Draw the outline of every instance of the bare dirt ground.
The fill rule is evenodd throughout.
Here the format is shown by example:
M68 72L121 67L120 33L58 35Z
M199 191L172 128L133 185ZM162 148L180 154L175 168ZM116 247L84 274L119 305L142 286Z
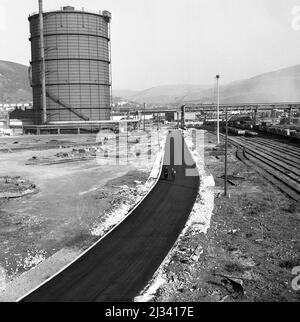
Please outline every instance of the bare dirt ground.
M162 132L160 138L154 137L151 145L147 135L138 131L132 133L129 140L130 152L128 161L123 141L120 145L118 164L112 153L115 144L114 137L110 138L109 133L104 133L105 141L92 135L71 136L67 135L55 136L28 136L13 138L0 138L0 177L14 178L19 177L22 182L33 185L37 193L18 198L0 198L0 301L16 300L20 296L56 272L72 260L99 238L104 231L106 216L124 206L125 212L144 191L142 186L148 178L158 150L158 140L163 138ZM79 157L83 159L79 162L60 162ZM7 187L3 182L1 186L4 194ZM32 159L36 162L27 162ZM88 156L90 160L84 160Z
M284 195L256 173L254 168L249 168L236 159L234 147L230 148L229 171L233 185L229 186L230 199L222 196L223 190L224 158L221 151L222 147L216 148L216 137L208 132L205 136L205 162L206 168L213 176L215 180L215 204L210 226L206 234L202 232L198 233L189 228L181 239L178 246L165 270L167 278L166 284L159 289L154 300L159 302L172 301L223 302L260 301L288 301L299 302L300 294L292 288L292 280L296 277L292 275L292 268L300 265L299 251L300 247L300 207Z

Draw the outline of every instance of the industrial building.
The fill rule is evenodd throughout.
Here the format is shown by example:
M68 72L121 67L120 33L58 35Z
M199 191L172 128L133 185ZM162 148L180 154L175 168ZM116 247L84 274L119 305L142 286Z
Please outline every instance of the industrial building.
M1 109L0 112L0 132L3 129L8 129L9 127L9 117L8 113L1 112Z
M31 59L30 75L33 92L33 125L48 125L74 123L105 121L110 120L111 110L111 77L110 30L111 14L107 11L95 13L78 10L70 6L66 6L57 11L43 12L40 7L40 13L29 16L31 49Z

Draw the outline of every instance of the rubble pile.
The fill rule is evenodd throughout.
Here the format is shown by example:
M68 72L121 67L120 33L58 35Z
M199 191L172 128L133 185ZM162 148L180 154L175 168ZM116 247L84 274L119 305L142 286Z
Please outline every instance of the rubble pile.
M92 227L90 231L93 236L101 237L104 235L125 218L130 210L133 208L133 205L137 204L142 198L144 194L144 190L142 184L135 187L129 187L125 185L112 194L112 198L110 202L111 207L100 220L95 223ZM106 194L102 191L100 195Z
M37 192L37 188L34 184L27 180L25 180L18 176L17 177L3 176L5 177L0 177L0 199L5 198L17 198L22 197L26 195L35 193Z
M70 151L66 151L60 152L50 157L40 157L34 156L27 161L25 165L48 165L61 163L81 161L90 160L95 159L98 153L103 151L103 148L95 146L93 146L89 147L75 148Z

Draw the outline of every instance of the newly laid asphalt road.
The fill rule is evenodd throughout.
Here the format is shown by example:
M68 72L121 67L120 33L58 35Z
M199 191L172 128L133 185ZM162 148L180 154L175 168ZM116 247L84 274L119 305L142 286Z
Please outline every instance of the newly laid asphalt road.
M199 176L186 176L187 164L193 164L191 156L185 144L183 142L186 164L174 166L174 150L181 156L179 143L182 138L180 132L172 132L176 142L168 136L165 155L164 164L171 162L169 169L173 167L176 171L175 179L170 178L166 180L161 178L147 197L119 226L97 244L88 252L55 277L21 300L24 301L132 301L147 284L173 245L185 225L196 198L199 185Z

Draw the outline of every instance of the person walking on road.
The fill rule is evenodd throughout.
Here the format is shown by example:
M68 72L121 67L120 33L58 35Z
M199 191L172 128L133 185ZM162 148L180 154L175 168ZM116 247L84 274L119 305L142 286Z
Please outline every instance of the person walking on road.
M166 179L168 179L168 167L166 166L164 166L164 171L163 172L165 180Z
M174 180L176 175L176 171L173 167L171 171L172 177L173 181Z

